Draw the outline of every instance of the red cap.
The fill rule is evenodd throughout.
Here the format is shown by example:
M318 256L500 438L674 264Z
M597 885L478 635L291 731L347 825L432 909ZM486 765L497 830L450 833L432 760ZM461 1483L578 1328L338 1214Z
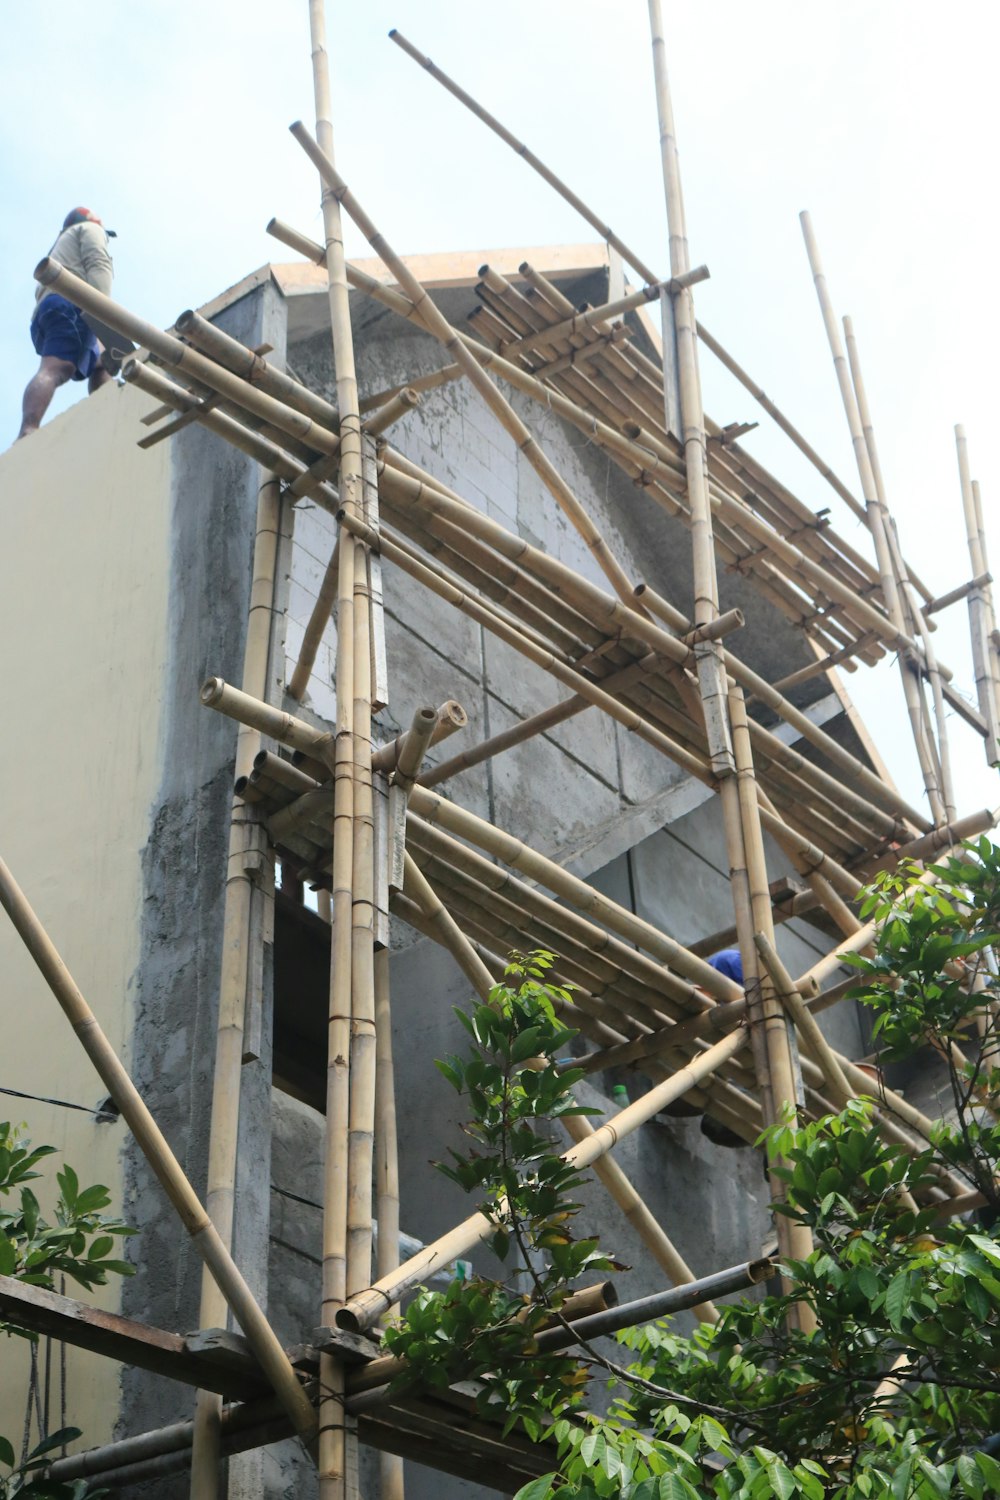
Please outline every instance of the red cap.
M76 207L67 214L61 227L65 230L79 223L90 221L101 224L101 220L87 207Z

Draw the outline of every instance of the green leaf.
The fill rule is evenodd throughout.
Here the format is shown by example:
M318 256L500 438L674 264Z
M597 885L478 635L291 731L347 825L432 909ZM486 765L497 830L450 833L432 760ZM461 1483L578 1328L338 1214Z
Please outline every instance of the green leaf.
M658 1485L658 1500L688 1500L692 1492L680 1475L668 1471L660 1477Z
M910 1273L904 1270L898 1273L889 1284L885 1299L885 1310L891 1326L896 1333L901 1332L902 1319L911 1299L910 1288Z
M545 1500L551 1493L556 1476L553 1472L534 1479L517 1491L514 1500Z
M0 1275L11 1276L14 1272L18 1263L18 1252L16 1244L0 1231Z
M38 1201L30 1189L25 1188L21 1190L20 1200L26 1235L29 1240L33 1239L37 1228L40 1211Z
M972 1500L982 1500L985 1485L984 1478L973 1457L968 1454L962 1454L957 1461L957 1471L959 1479L967 1496Z
M34 1448L29 1455L30 1461L74 1441L81 1436L81 1429L72 1426L60 1429L51 1434Z
M0 1463L12 1468L15 1463L15 1456L13 1447L9 1441L0 1435Z

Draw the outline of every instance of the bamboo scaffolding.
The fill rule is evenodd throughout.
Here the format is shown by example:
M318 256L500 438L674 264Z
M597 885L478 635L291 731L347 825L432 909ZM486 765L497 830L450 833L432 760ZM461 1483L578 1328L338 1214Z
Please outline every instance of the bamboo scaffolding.
M494 1232L495 1225L481 1214L477 1213L421 1250L390 1276L384 1277L341 1309L337 1316L337 1327L359 1332L368 1327L407 1290L423 1281L435 1271L485 1240ZM589 1166L664 1107L729 1060L746 1042L746 1032L737 1029L685 1067L607 1121L585 1140L563 1153L565 1160L578 1169Z
M667 452L668 467L662 472L669 476L666 490L647 476L651 458L659 474L664 461L663 452L640 447L572 401L565 401L552 386L542 385L535 377L464 335L458 335L478 361L539 401L545 408L557 410L585 432L590 440L615 452L631 476L649 490L650 495L675 515L683 510L675 496L683 494L683 473L677 457ZM722 539L727 530L720 519L716 539L720 552L728 566L748 565L754 573L758 588L793 620L804 624L806 617L792 605L794 572L784 575L773 572L744 542L736 553ZM353 285L422 328L423 324L412 303L395 291L351 266L347 271ZM321 253L318 245L274 220L268 230L312 258ZM845 643L835 635L829 639L814 621L810 629L829 652ZM877 628L880 637L896 638L892 626L877 610L867 618L881 621ZM622 410L619 402L610 414L612 422L621 422ZM959 712L970 713L969 707L958 697ZM849 588L843 598L848 601L857 598ZM720 492L710 484L714 505ZM956 696L948 685L945 691L951 702ZM913 644L905 634L902 641L909 647Z
M19 935L63 1011L202 1258L225 1296L229 1307L300 1438L309 1446L317 1434L316 1416L288 1358L154 1120L54 946L4 862L0 858L0 900Z
M306 473L306 466L273 442L221 411L201 409L196 414L197 422L284 479L297 480ZM122 367L123 379L149 394L160 397L178 410L189 412L197 405L196 399L157 370L136 360L129 360ZM308 495L325 509L334 514L339 507L339 498L336 491L318 479L308 485Z
M697 985L679 978L629 944L550 898L533 886L511 874L432 823L411 812L407 822L408 833L420 847L450 864L463 877L473 881L489 890L492 911L497 898L509 898L513 908L535 916L561 935L561 939L578 944L593 961L603 956L615 966L615 972L630 974L644 989L662 997L656 1002L659 1009L681 1006L685 1011L706 1009L712 1003Z
M516 444L582 537L598 564L622 598L628 597L629 581L575 495L497 388L485 374L423 288L373 224L338 173L328 155L310 136L300 122L295 122L292 133L317 167L327 186L353 219L378 255L391 270L413 304L425 327L453 355L467 377Z

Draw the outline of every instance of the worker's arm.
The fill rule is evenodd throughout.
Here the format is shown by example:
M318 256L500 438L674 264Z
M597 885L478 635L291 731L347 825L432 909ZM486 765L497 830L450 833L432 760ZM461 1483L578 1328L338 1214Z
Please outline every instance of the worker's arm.
M80 225L79 246L85 279L92 287L106 295L110 295L113 282L113 263L107 247L107 238L102 227L95 223L87 222Z

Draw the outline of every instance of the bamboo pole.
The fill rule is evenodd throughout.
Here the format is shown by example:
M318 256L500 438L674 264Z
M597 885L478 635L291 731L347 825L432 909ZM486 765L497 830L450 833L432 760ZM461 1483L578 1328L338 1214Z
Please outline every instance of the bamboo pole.
M348 1292L348 1232L351 1190L349 1148L353 1097L351 1060L355 946L352 927L355 871L354 822L356 809L355 668L361 654L356 648L354 614L358 553L363 569L364 551L349 532L341 530L337 596L336 729L334 760L334 847L331 901L333 918L328 1041L326 1158L324 1180L322 1323L329 1325ZM346 266L339 202L324 186L322 201L327 275L340 427L339 495L344 509L359 518L363 511L362 446ZM320 1495L323 1500L341 1500L352 1491L354 1433L348 1429L341 1405L345 1377L341 1363L325 1353L320 1359ZM317 137L328 156L334 151L323 0L310 0L309 13ZM366 767L370 793L370 742Z
M747 1002L747 1022L754 1042L754 1030L760 1030L753 1056L766 1124L776 1123L799 1107L798 1052L769 974L760 970L752 933L746 947L741 933L741 946ZM749 726L741 689L735 685L730 689L729 704L736 768L736 785L747 871L753 932L763 931L773 944L773 923ZM813 1251L810 1227L778 1214L775 1225L785 1257L804 1261ZM804 1333L816 1328L815 1313L807 1302L795 1303L793 1320ZM770 1174L772 1202L784 1202L785 1181L772 1170Z
M876 496L883 518L891 560L899 589L920 637L932 691L937 733L937 749L940 792L946 819L954 819L956 808L951 769L950 748L944 703L943 684L929 632L926 618L916 597L899 549L894 545L896 536L894 523L889 511L874 431L861 369L859 353L851 319L845 316L843 324L851 377L865 444L869 457Z
M664 302L664 347L668 349L672 331L676 345L683 449L691 532L695 630L711 625L719 613L719 603L711 504L708 491L707 448L698 368L693 293L687 285L673 299L673 329L669 328L668 303ZM671 276L682 277L691 269L672 111L665 61L661 0L649 0L649 10L664 189L669 230ZM726 708L726 685L721 653L716 643L703 638L694 648L712 770L718 777L732 774L734 767L731 733ZM663 421L669 430L672 415L667 410Z
M889 617L896 629L903 633L902 611L891 558L886 517L880 502L858 407L809 216L803 211L800 218L808 256L826 330L859 472L869 528L872 533L879 569L883 597ZM899 658L901 677L916 750L933 821L937 824L948 820L922 717L917 674L921 658L902 654Z
M394 1084L392 1030L390 1000L389 951L383 948L375 953L376 1096L375 1165L378 1226L376 1276L381 1278L395 1271L399 1263L399 1230L400 1226L398 1142ZM379 1452L379 1500L402 1500L404 1489L403 1459L398 1455Z
M176 332L193 343L204 353L246 381L335 431L339 424L339 414L336 407L292 376L270 364L266 358L230 336L193 310L185 310L177 319L174 325Z
M351 1069L347 1289L366 1284L372 1273L372 1188L375 1112L375 1074L376 1056L374 951L375 871L374 802L371 765L372 747L371 595L365 548L354 548L355 573L354 588L354 808L352 931Z
M965 583L933 599L923 606L923 614L928 617L947 608L951 605L964 599L972 592L994 582L992 573L984 572Z
M404 893L419 906L439 936L440 941L447 947L481 999L486 1002L493 987L492 976L409 853L404 854L405 874Z
M592 1164L654 1115L731 1059L747 1041L745 1030L738 1029L707 1050L594 1131L587 1139L563 1153L564 1159L579 1170ZM368 1327L407 1290L423 1282L438 1269L487 1239L495 1231L495 1224L477 1212L452 1230L426 1246L390 1276L385 1277L349 1302L337 1315L337 1326L359 1332Z
M435 724L431 731L425 750L439 743L465 727L468 722L468 716L462 705L455 700L448 700L435 711ZM409 753L406 749L409 738L415 727L416 715L411 729L390 742L375 749L372 756L372 770L390 772L398 766L403 755ZM417 710L421 715L425 711Z
M382 433L395 422L420 405L422 399L418 390L411 386L405 386L397 392L382 406L373 411L366 419L364 424L366 432L371 436Z
M265 898L259 883L266 859L256 817L235 800L231 813L223 923L223 959L220 979L209 1142L206 1209L227 1251L232 1251L241 1087L249 977L257 956L251 952L252 906ZM279 481L268 474L259 486L252 576L243 665L244 690L262 699L267 692L279 517ZM191 1500L214 1500L218 1492L222 1399L216 1392L198 1391L192 1451ZM202 1274L199 1327L225 1325L227 1301L206 1267ZM237 736L236 774L248 773L260 748L260 733L240 724Z
M675 1285L696 1282L696 1277L616 1161L609 1154L593 1162L595 1174L650 1252ZM593 1128L586 1116L563 1116L561 1122L573 1142L580 1143L593 1133ZM718 1309L708 1300L691 1308L695 1316L700 1322L715 1323L719 1317Z
M381 235L338 173L331 160L300 122L292 125L292 133L318 169L329 190L345 208L374 249L392 272L412 303L428 332L438 339L462 368L464 373L578 531L597 562L622 599L629 596L631 584L583 507L516 413L484 371L405 264Z
M458 85L425 56L396 29L389 32L392 40L500 137L589 222L597 231L601 238L613 246L648 284L658 280L654 272L642 263L609 226L601 222L584 203L521 142L515 137Z
M1000 762L1000 687L997 680L996 649L990 637L993 626L990 590L988 585L971 589L968 596L969 621L977 696L980 714L986 725L986 754L988 763L994 765ZM977 579L989 573L984 532L980 522L980 509L977 505L974 484L970 477L967 441L963 426L955 425L955 436L965 525L973 577Z
M302 1440L309 1445L316 1436L316 1415L285 1353L160 1130L51 941L4 861L0 858L0 902L63 1011L197 1249L223 1293L256 1358Z

